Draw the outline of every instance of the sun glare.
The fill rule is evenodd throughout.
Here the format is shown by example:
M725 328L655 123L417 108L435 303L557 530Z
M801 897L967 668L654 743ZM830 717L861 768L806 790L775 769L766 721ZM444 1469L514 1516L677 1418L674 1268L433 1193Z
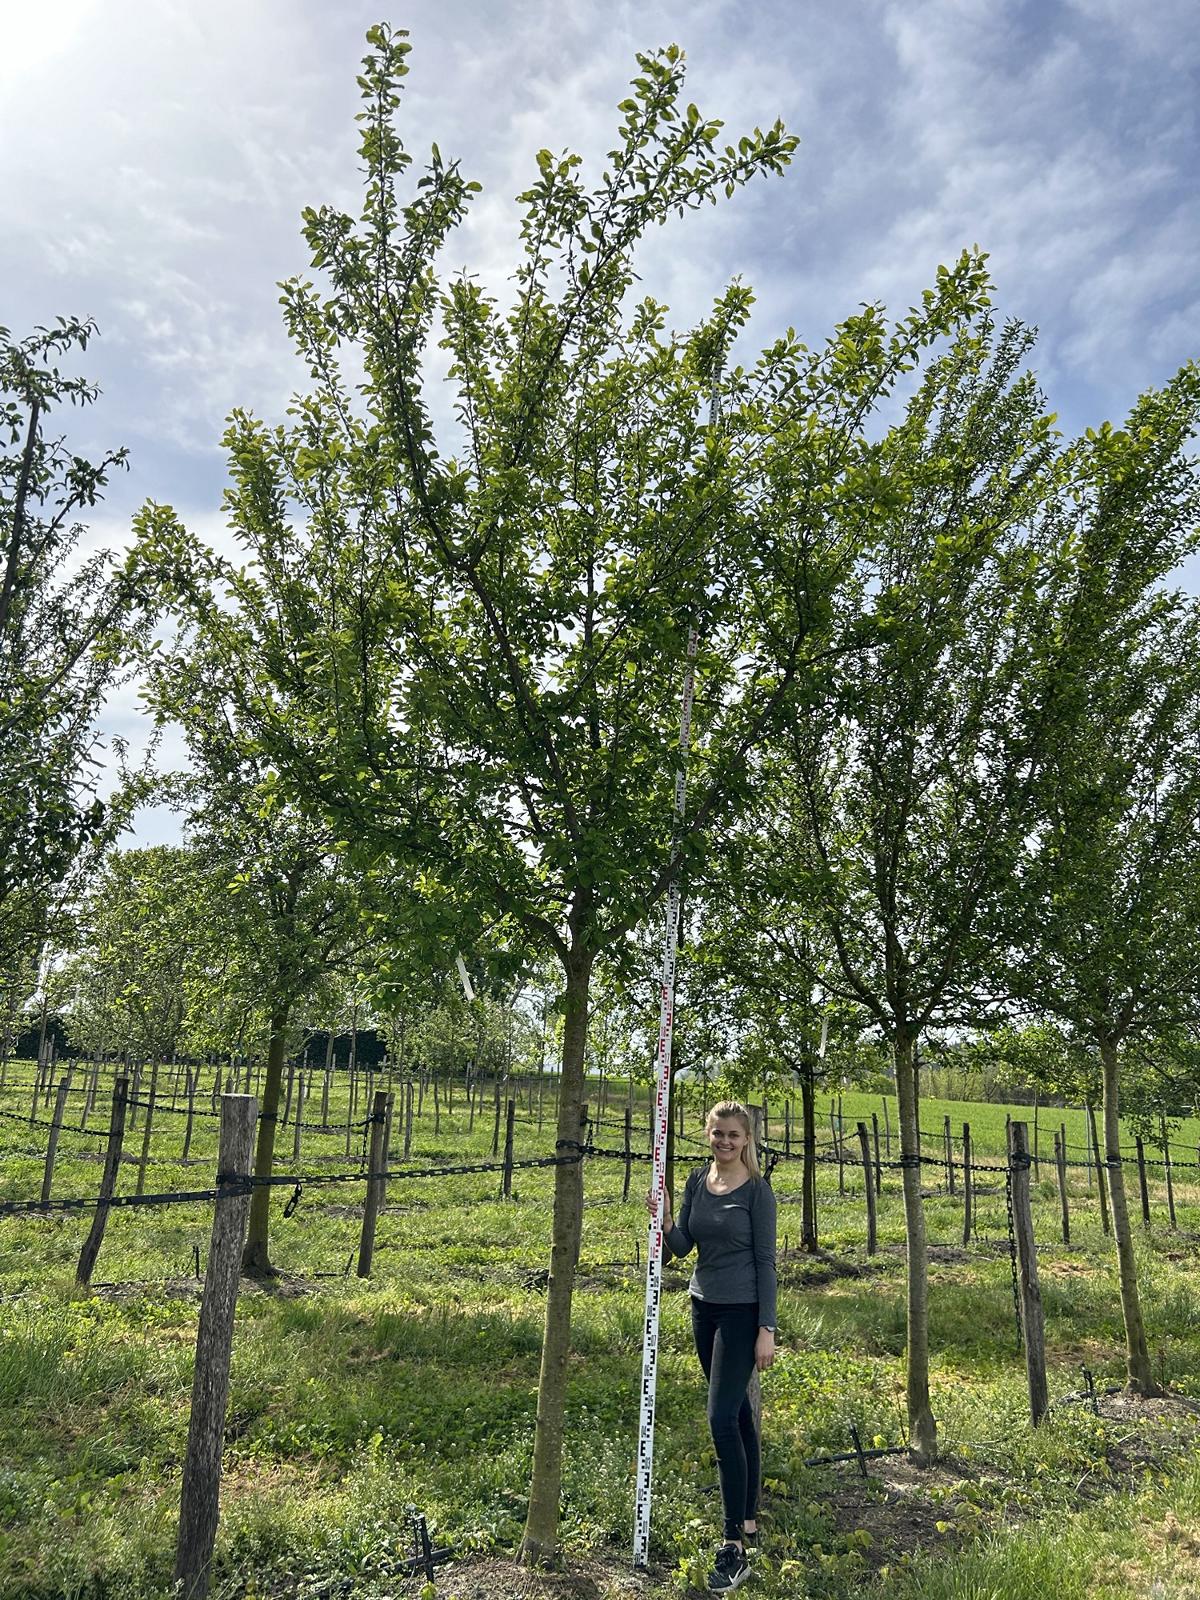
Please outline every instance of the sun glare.
M32 8L25 0L0 0L0 80L17 81L36 71L52 58L72 48L88 16L96 7L98 0L46 0Z

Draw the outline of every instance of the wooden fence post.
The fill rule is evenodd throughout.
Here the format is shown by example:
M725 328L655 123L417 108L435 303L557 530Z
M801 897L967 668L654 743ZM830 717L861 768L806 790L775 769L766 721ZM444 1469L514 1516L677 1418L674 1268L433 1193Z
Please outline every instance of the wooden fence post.
M382 1152L386 1121L386 1091L377 1091L374 1096L370 1124L371 1130L368 1169L368 1180L356 1276L363 1278L370 1276L373 1255L376 1224L383 1186Z
M410 1077L405 1086L405 1126L403 1152L403 1158L408 1159L410 1155L412 1143L413 1119L414 1087Z
M944 1143L947 1191L950 1196L955 1194L955 1178L950 1114L945 1114L943 1139Z
M970 1124L964 1121L962 1130L963 1168L964 1220L963 1231L963 1242L964 1248L970 1244L972 1232L973 1181Z
M1144 1145L1143 1139L1139 1136L1135 1136L1135 1151L1138 1174L1141 1207L1143 1223L1146 1228L1150 1227L1151 1217L1147 1180Z
M858 1121L857 1130L861 1148L867 1211L867 1254L872 1257L877 1251L877 1231L876 1198L873 1181L871 1154L868 1129L865 1121Z
M1010 1126L1010 1178L1012 1189L1013 1222L1017 1256L1020 1314L1032 1423L1037 1426L1049 1410L1044 1331L1044 1316L1039 1287L1030 1190L1030 1158L1028 1124L1015 1120Z
M156 1054L151 1069L151 1076L142 1141L135 1192L138 1196L144 1193L146 1169L148 1163L159 1071L159 1062Z
M1173 1176L1169 1142L1165 1117L1160 1120L1161 1143L1163 1154L1164 1175L1167 1189L1169 1224L1173 1231L1176 1227L1176 1219L1173 1184Z
M514 1135L515 1101L511 1098L507 1102L504 1159L504 1169L502 1177L501 1196L506 1199L511 1198L514 1143Z
M1097 1187L1100 1205L1102 1228L1104 1235L1110 1235L1110 1227L1106 1181L1106 1168L1100 1153L1094 1108L1089 1103L1087 1107L1087 1115L1092 1156L1095 1162L1097 1175Z
M1066 1155L1065 1138L1057 1132L1054 1134L1055 1164L1060 1203L1062 1235L1063 1243L1068 1246L1070 1242L1070 1232L1066 1169Z
M130 1095L129 1116L129 1126L131 1132L136 1128L138 1120L138 1100L140 1095L144 1062L140 1057L133 1062L133 1077Z
M94 1058L86 1093L84 1097L84 1106L80 1126L80 1131L85 1131L90 1113L94 1109L98 1090L100 1060L98 1055Z
M41 1199L44 1203L50 1199L57 1146L65 1113L71 1075L69 1068L58 1087L46 1154L41 1195Z
M115 1081L106 1153L98 1200L89 1234L81 1252L76 1274L76 1285L85 1288L89 1286L103 1240L111 1198L114 1192L121 1156L128 1091L128 1078L120 1075Z
M882 1168L880 1156L880 1144L878 1118L876 1113L872 1112L871 1116L874 1156L875 1191L878 1197L882 1192Z
M180 1519L173 1581L181 1600L204 1600L209 1588L211 1564L218 1522L222 1447L241 1260L252 1195L247 1191L215 1201L211 1243L199 1320L187 1446L183 1469ZM222 1099L217 1179L218 1185L250 1177L257 1106L253 1096L226 1096Z
M492 1147L491 1153L494 1159L499 1154L499 1143L502 1108L501 1093L499 1081L497 1080L494 1087L494 1125Z
M391 1140L395 1095L390 1088L384 1091L386 1096L381 1168L383 1175L380 1194L380 1207L386 1207L388 1199L388 1179L390 1172L390 1162Z
M193 1132L195 1109L195 1099L200 1070L199 1063L189 1071L185 1066L185 1080L187 1087L187 1106L185 1134L181 1157L183 1163L188 1162Z
M295 1112L293 1126L293 1164L298 1164L301 1156L303 1117L306 1095L306 1076L302 1069L297 1076L295 1091Z
M624 1109L624 1157L623 1202L628 1200L631 1181L631 1173L632 1165L631 1156L632 1110L631 1105L627 1102Z

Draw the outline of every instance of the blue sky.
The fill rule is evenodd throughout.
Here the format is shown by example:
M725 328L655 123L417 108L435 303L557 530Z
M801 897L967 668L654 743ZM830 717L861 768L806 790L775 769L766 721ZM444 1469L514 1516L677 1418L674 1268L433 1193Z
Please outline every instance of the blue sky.
M1036 368L1068 431L1123 413L1134 396L1200 352L1199 34L1194 0L724 0L632 5L591 0L413 0L401 11L353 0L0 0L0 184L5 216L0 321L18 333L61 312L95 316L103 334L87 357L104 397L70 434L78 450L128 443L133 463L92 525L98 543L121 544L132 509L147 497L170 502L201 532L221 538L222 419L236 405L276 419L299 377L280 327L275 281L307 267L298 214L305 204L356 204L355 79L366 27L384 17L413 36L401 132L418 161L432 140L485 187L447 265L467 265L500 292L516 257L516 195L542 146L603 158L637 50L677 41L689 55L689 97L736 133L781 117L802 142L789 173L655 234L642 258L642 284L685 326L735 274L756 288L755 342L791 324L811 344L864 299L903 311L944 262L974 242L990 252L998 308L1041 327ZM139 737L132 692L109 708L110 727ZM146 839L174 831L163 815L145 817Z

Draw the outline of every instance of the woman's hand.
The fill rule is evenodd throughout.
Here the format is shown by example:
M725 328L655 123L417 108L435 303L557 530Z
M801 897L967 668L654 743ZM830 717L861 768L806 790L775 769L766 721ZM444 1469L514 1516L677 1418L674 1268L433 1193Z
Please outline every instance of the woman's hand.
M664 1235L672 1231L674 1224L670 1196L664 1188L662 1206L662 1230ZM647 1209L652 1217L655 1213L654 1192L652 1188L646 1192L645 1202Z
M757 1370L761 1372L773 1364L775 1357L775 1337L772 1331L764 1328L760 1328L757 1335L755 1346L755 1365Z

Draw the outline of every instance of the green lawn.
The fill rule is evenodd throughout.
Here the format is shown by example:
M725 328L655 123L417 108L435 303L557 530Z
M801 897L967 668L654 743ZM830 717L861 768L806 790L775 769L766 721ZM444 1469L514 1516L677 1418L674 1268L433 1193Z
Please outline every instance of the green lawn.
M963 1252L961 1202L934 1167L927 1174L935 1402L946 1460L925 1476L889 1456L869 1470L804 1466L810 1456L847 1450L853 1424L867 1448L903 1441L903 1227L897 1173L885 1174L878 1257L867 1263L861 1169L822 1166L818 1214L828 1263L797 1252L799 1164L776 1169L783 1242L780 1359L764 1385L768 1538L751 1595L983 1600L1031 1596L1199 1596L1200 1474L1190 1451L1199 1418L1177 1405L1060 1405L1036 1433L1027 1424L1022 1358L1016 1345L1002 1177L980 1182L976 1245ZM490 1159L494 1119L489 1101L469 1134L461 1091L435 1133L430 1095L381 1219L372 1281L340 1276L357 1242L363 1185L306 1189L291 1219L273 1204L273 1256L285 1274L272 1293L247 1285L238 1304L216 1592L226 1596L418 1595L422 1582L395 1571L411 1549L407 1506L417 1505L463 1556L512 1549L522 1526L534 1416L552 1173L518 1171L513 1201L501 1202L495 1174L421 1181L405 1176L437 1162ZM113 1211L92 1297L79 1298L71 1280L89 1214L0 1219L0 1597L147 1600L168 1593L198 1302L192 1248L207 1256L210 1207ZM562 1523L569 1559L588 1565L595 1594L618 1593L630 1550L645 1229L642 1163L624 1204L619 1161L588 1160ZM685 1274L674 1270L663 1306L651 1595L682 1596L702 1572L718 1521L715 1474L685 1312ZM1102 1386L1121 1382L1121 1326L1113 1267L1085 1169L1071 1174L1072 1248L1058 1244L1058 1196L1047 1164L1034 1191L1053 1395L1077 1389L1083 1364ZM1168 1230L1161 1168L1152 1169L1153 1227L1138 1232L1140 1270L1154 1360L1176 1391L1200 1398L1200 1196L1194 1170L1176 1172L1177 1231ZM157 1118L147 1189L201 1186L211 1180L217 1122L198 1121L190 1167L179 1165L183 1118ZM40 1190L45 1131L0 1118L0 1198L33 1198ZM981 1158L1000 1155L1006 1107L928 1101L922 1123L971 1121ZM64 1133L55 1195L90 1194L99 1180L98 1141ZM306 1134L300 1168L309 1173L348 1171L343 1137ZM522 1101L517 1155L549 1152L553 1125ZM438 1570L438 1595L481 1595L470 1565ZM879 1098L844 1095L846 1123L876 1110ZM9 1086L0 1109L28 1111L28 1093ZM1044 1129L1064 1119L1081 1139L1082 1115L1049 1111ZM620 1129L602 1128L597 1143L619 1144ZM140 1152L140 1124L125 1145Z

